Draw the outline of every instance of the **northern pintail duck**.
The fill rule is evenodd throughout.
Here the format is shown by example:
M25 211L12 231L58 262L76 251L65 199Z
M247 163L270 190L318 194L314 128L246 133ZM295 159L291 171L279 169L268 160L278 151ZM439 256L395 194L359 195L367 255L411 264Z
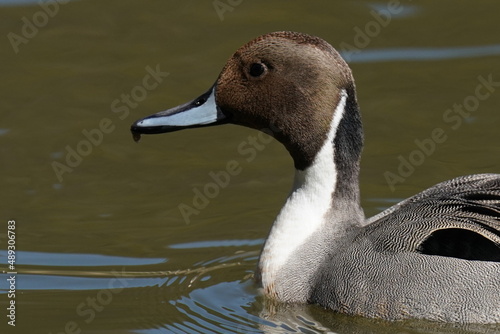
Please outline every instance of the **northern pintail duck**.
M500 175L484 174L461 177L438 184L366 220L360 205L358 177L363 135L353 76L347 64L330 44L320 38L293 32L274 32L257 38L238 49L225 65L216 82L207 92L190 102L136 121L131 128L136 140L143 134L153 134L230 123L270 132L290 153L296 170L292 191L272 226L260 257L256 276L266 296L282 302L299 303L315 303L337 312L392 320L418 318L440 321L470 323L500 323Z

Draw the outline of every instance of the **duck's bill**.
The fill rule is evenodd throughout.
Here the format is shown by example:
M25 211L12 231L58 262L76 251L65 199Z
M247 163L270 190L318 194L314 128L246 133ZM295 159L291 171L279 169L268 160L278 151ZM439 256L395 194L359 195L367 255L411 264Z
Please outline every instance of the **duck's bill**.
M136 121L131 127L131 131L136 142L140 139L141 134L156 134L177 131L181 129L211 126L226 123L227 119L217 106L215 99L215 84L211 89L197 98L187 103L152 115Z

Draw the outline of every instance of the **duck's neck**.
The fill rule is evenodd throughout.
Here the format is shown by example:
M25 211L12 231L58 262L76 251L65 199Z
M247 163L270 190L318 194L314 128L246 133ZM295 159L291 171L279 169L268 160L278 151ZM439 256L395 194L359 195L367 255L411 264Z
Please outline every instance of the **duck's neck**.
M351 92L343 90L340 101L335 111L327 138L311 165L304 170L296 170L293 189L273 225L265 244L260 258L258 271L265 293L281 301L296 302L303 302L307 300L310 285L314 275L323 261L335 248L353 227L359 226L364 217L359 205L359 189L358 184L359 158L362 142L362 132L354 92L349 96Z

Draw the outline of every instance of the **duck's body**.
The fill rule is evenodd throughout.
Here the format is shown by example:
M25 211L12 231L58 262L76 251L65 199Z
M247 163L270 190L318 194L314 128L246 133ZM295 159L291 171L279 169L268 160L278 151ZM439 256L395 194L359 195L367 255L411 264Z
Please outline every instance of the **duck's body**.
M229 123L243 125L272 133L290 152L296 169L294 185L288 199L273 225L260 257L257 275L266 295L283 302L313 302L339 312L388 319L421 318L452 322L500 323L500 175L488 174L467 176L441 183L367 220L359 204L359 162L362 145L362 129L352 76L347 65L330 45L319 38L297 33L279 32L262 36L240 48L227 63L214 86L199 98L186 104L137 121L131 128L134 133L155 133L175 131L184 128Z

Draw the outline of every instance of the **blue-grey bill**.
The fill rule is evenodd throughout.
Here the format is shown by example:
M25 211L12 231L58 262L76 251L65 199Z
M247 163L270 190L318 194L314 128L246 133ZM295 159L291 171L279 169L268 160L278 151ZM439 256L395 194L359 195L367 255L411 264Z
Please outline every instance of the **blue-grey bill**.
M131 129L133 137L136 142L140 140L142 134L156 134L177 131L182 129L209 126L225 123L226 118L216 104L215 91L215 84L211 89L197 98L187 103L149 116L139 120L132 124Z

